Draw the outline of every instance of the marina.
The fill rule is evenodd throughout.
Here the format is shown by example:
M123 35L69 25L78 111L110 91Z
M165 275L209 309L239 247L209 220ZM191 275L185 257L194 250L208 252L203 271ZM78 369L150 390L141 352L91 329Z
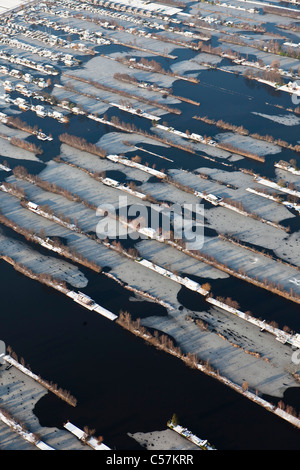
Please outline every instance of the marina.
M48 449L128 450L175 449L299 449L300 371L295 355L300 348L299 205L300 193L299 96L299 7L291 2L286 4L233 0L229 2L146 1L50 0L44 3L0 1L0 213L0 269L2 277L1 339L31 364L36 374L9 353L5 358L8 368L0 367L0 376L4 381L0 388L0 447ZM21 394L10 402L8 390L20 373L26 376L26 387L37 387L36 399L20 412ZM49 385L53 379L74 398L66 404ZM168 421L175 413L179 415L181 425ZM2 444L1 435L7 429L10 440ZM55 427L58 441L47 430ZM194 232L202 236L191 244ZM18 427L19 410L24 426ZM50 377L48 385L39 377Z

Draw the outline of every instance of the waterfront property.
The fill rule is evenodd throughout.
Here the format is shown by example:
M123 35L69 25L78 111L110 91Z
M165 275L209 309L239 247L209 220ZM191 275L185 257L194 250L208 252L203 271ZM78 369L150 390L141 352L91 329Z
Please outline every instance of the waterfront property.
M0 436L9 427L9 448L82 448L105 450L136 447L149 449L153 446L211 449L206 439L219 449L245 446L236 417L249 424L254 415L262 416L262 430L279 420L280 446L290 448L299 429L299 397L300 369L294 353L299 349L300 257L299 105L300 55L299 10L296 5L269 5L233 0L229 2L150 1L60 0L21 2L0 0L0 248L1 268L9 274L3 278L3 288L9 291L12 283L21 297L23 283L29 282L30 295L40 294L40 313L35 312L28 299L21 310L30 325L25 327L17 309L4 301L0 320L8 339L20 355L25 351L50 382L43 381L10 355L5 358L12 368L3 368L3 392ZM222 390L221 402L213 392L207 416L201 407L208 399L203 390L190 410L185 399L175 392L174 402L162 377L168 377L169 367L198 389L198 382L210 383L209 390ZM212 421L228 422L227 392L241 412L231 408L236 443L230 443L224 429L218 434ZM51 379L67 384L70 413L38 386L58 395ZM184 414L184 425L165 430L172 403ZM159 374L157 408L152 404L151 385L145 374L152 367ZM10 400L8 388L16 386L10 372L27 374L26 386ZM28 406L23 396L31 378L38 391ZM196 227L202 238L197 246L189 242ZM132 400L131 384L139 388L141 399ZM121 377L116 388L109 372L111 368ZM78 353L76 342L81 345L89 376ZM254 447L258 444L253 432L247 445ZM51 428L59 429L57 441L51 434ZM25 426L18 427L19 410ZM16 329L11 327L11 318L18 319ZM34 415L44 418L38 426ZM21 334L21 323L26 331L26 339ZM261 447L270 445L263 436ZM53 306L52 316L45 303ZM55 302L62 306L56 313Z

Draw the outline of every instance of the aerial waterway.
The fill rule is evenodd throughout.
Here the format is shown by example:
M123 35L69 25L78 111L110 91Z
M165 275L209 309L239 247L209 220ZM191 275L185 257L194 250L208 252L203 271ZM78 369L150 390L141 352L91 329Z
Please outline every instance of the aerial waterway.
M215 380L197 371L190 369L179 360L146 344L113 322L74 303L71 299L16 272L13 267L4 262L0 262L1 279L7 279L7 283L0 285L2 304L0 315L1 335L14 350L25 358L35 372L54 381L70 391L78 400L76 408L68 406L50 393L39 401L34 410L42 425L62 427L67 418L81 428L87 425L102 435L109 448L137 449L139 445L126 433L145 432L166 429L168 419L175 412L194 434L203 436L215 444L218 449L274 449L279 448L300 449L299 430ZM131 303L137 313L140 302L126 300L121 289L116 291L114 282L102 275L98 280L91 283L95 290L97 281L103 295L102 305L112 311L111 293L115 292L114 309ZM148 313L161 307L148 302ZM81 380L77 380L79 371Z

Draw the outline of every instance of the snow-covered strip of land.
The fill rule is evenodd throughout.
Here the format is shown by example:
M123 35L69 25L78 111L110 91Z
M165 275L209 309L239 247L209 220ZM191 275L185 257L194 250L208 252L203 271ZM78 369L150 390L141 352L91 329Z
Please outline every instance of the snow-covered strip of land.
M127 106L122 105L111 102L109 104L112 106L116 107L121 110L138 116L143 117L152 121L159 121L161 118L157 116L144 112L143 111L134 109L133 107Z
M289 93L291 93L297 96L300 96L300 87L295 87L291 81L289 84L281 86L278 89L281 91L285 91Z
M200 439L200 438L193 434L187 428L183 428L183 427L179 425L175 425L175 426L171 424L171 423L167 425L173 430L179 434L183 436L192 442L196 445L207 450L216 450L209 444L207 440Z
M42 161L33 153L25 149L22 149L10 143L11 137L7 138L3 137L0 137L1 155L4 158L8 158L16 160L25 160L38 162ZM25 138L29 136L27 135L26 134Z
M300 428L300 419L294 416L279 408L275 408L273 404L267 401L256 394L252 392L247 390L243 390L241 387L225 377L218 374L214 372L210 372L209 375L215 378L233 389L238 392L241 393L255 403L258 404L266 409L271 412L297 427ZM204 365L198 364L196 369L207 373Z
M255 80L259 82L270 86L274 88L279 89L279 86L274 82L272 82L268 80L263 79L259 77L254 77L254 81ZM284 91L289 91L287 90L281 90Z
M279 162L274 164L274 166L278 168L289 172L295 175L300 176L300 170L296 170L292 165L285 165Z
M187 138L187 134L186 133L175 129L171 127L164 126L164 125L159 124L156 126L158 130L159 129L169 132L170 132L181 137L186 138Z
M252 114L256 115L261 117L286 126L294 126L299 125L300 121L299 117L295 115L290 113L285 115L284 114L280 115L270 115L253 111Z
M5 416L1 410L0 411L0 420L5 424L8 426L25 440L30 443L36 446L41 450L56 450L43 442L41 441L37 441L37 439L33 434L28 431L23 430L22 426L16 422L12 419Z
M87 438L86 437L86 433L76 426L69 422L68 422L64 424L64 428L70 432L74 435L80 440ZM95 450L111 450L109 447L102 443L98 444L98 442L96 438L91 437L85 442Z
M134 167L140 169L140 170L150 174L159 178L166 178L166 174L157 170L154 169L128 159L128 158L123 157L116 155L108 155L106 158L114 162L117 162L130 167Z
M73 291L68 291L67 296L71 298L76 302L86 308L92 311L94 311L100 314L113 321L117 318L118 318L117 315L102 307L95 302L90 297L85 294L81 292L77 293Z
M247 191L260 196L271 200L275 202L277 202L276 198L273 196L272 195L263 193L255 190L256 189L250 188L246 188L246 192Z
M278 202L276 198L274 196L257 191L255 189L251 188L246 188L246 191L248 191L252 193L260 196L266 198L275 202ZM293 209L299 212L300 212L300 204L284 201L280 202L287 207L291 209Z
M257 176L253 179L260 184L267 186L279 191L284 192L297 197L300 197L300 192L295 190L290 189L279 185L275 182L274 182Z
M31 211L39 215L55 222L63 225L69 229L71 230L75 230L76 232L77 228L76 225L69 223L66 222L54 215L48 213L42 210L39 206L39 205L29 201L26 205L27 208ZM45 247L59 253L63 253L63 249L57 248L41 239L40 238L39 244L40 243ZM11 192L5 189L3 185L2 186L1 184L0 189L7 192Z
M111 125L116 128L119 129L123 130L124 129L120 126L116 124L113 125L110 121L104 120L103 118L99 117L92 113L89 114L88 113L86 117L100 123L105 124Z
M117 316L103 307L99 305L92 299L86 295L81 292L77 292L71 291L59 286L53 285L51 286L61 291L77 303L90 310L95 311L100 314L113 321L117 318ZM45 248L63 255L63 251L61 248L53 246L52 241L49 242L37 236L33 236L36 242ZM20 370L21 366L24 369L23 372L31 376L35 380L39 381L39 377L32 373L28 370L16 362ZM14 360L11 358L12 362Z
M158 123L155 127L158 129L168 132L169 132L177 136L190 140L200 142L204 144L212 146L216 146L217 143L213 140L212 139L208 140L206 139L202 136L198 134L194 133L188 134L188 133L177 130L171 127L169 127L159 124Z
M110 178L104 178L103 180L102 178L102 183L108 186L127 192L141 199L143 199L147 196L145 194L137 191L133 190L127 186L117 181Z
M257 326L263 330L267 331L272 334L276 336L276 339L284 344L287 343L295 347L300 348L300 334L296 333L295 335L290 334L283 331L268 324L263 320L263 321L227 305L211 297L207 297L206 301L209 303L238 316L239 317Z
M249 217L250 215L251 214L239 208L225 202L221 200L217 203L221 206L237 213L246 217ZM269 220L265 219L266 218L261 218L261 220L262 222L267 224L276 228L280 228L278 224ZM245 189L251 192L262 196L262 194L250 188ZM269 199L276 201L276 200L271 197L265 196Z
M149 269L150 269L165 277L166 277L182 285L183 285L189 289L197 292L201 294L202 295L207 295L208 293L209 292L204 289L202 289L200 285L196 282L192 280L187 277L183 278L180 276L175 274L168 270L149 261L144 259L137 259L135 261Z
M5 355L4 358L4 360L18 369L22 372L30 377L34 380L40 382L40 377L15 360L9 355Z

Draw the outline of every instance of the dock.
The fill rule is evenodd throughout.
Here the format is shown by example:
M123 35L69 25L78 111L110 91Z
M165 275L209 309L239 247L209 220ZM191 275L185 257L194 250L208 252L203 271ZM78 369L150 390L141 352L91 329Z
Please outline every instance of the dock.
M64 428L70 432L74 435L80 440L86 442L86 444L93 448L95 450L111 450L110 448L103 443L99 443L97 439L93 437L86 439L86 433L76 426L71 423L72 422L68 422L64 424Z

